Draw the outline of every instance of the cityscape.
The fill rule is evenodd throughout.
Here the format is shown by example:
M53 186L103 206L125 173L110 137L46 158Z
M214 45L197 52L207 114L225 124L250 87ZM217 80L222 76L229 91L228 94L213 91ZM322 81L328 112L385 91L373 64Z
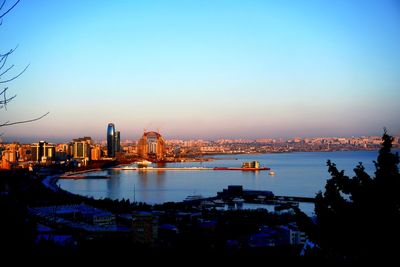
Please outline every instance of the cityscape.
M62 263L117 264L209 265L265 264L269 265L330 266L391 265L398 261L400 233L400 104L400 5L397 0L279 1L250 0L190 1L171 0L125 1L68 0L52 1L0 0L0 234L3 259L11 265L26 261L30 264Z
M153 162L176 162L209 160L212 155L227 154L279 153L300 152L316 152L370 150L378 150L382 144L381 136L341 137L327 137L278 139L266 138L252 140L246 139L221 139L213 141L199 140L165 140L160 133L152 131L144 132L142 137L138 140L127 140L121 141L121 132L116 130L114 123L108 123L104 140L95 142L92 138L87 136L73 139L71 142L58 144L49 143L45 141L41 141L31 144L23 144L16 142L0 144L1 158L0 169L30 168L35 164L49 165L62 163L68 165L72 163L77 166L88 166L92 160L97 164L101 161L120 163L133 163L138 160L149 160ZM400 148L399 137L394 137L392 144L394 148Z

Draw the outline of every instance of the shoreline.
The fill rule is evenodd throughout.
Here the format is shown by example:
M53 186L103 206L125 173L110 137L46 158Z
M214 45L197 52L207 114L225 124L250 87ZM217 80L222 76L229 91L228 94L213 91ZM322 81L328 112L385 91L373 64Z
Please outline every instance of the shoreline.
M228 155L256 155L273 154L294 153L317 153L322 152L326 153L333 152L362 152L375 151L379 151L379 147L375 149L361 149L349 150L345 149L327 150L313 150L309 151L301 150L279 151L261 152L246 152L226 153L208 153L202 155L205 155L209 156ZM394 147L393 151L399 151L400 149ZM216 160L220 160L220 158L215 158Z

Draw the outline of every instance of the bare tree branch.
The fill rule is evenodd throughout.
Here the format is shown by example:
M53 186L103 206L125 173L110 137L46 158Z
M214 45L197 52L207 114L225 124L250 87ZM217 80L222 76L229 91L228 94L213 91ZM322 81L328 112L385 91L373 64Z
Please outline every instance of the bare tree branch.
M8 52L4 54L0 54L0 57L3 57L0 59L0 63L2 61L4 57L8 56L14 52L18 47L20 45L15 45L17 46L13 49L9 49L11 50L9 51Z
M0 73L0 79L14 67L14 63L10 66L5 66L9 55L10 55L18 48L18 44L14 49L10 49L9 51L4 54L0 54L0 70L7 68ZM6 7L7 0L3 0L0 4L0 25L2 25L3 17L9 13L21 0L16 0L11 4ZM8 87L5 87L0 93L0 109L4 108L7 109L7 104L18 95L14 95L10 97L7 97L7 93ZM13 122L7 121L1 124L0 123L0 127L4 127L19 124L27 123L36 121L41 119L49 114L49 111L43 115L39 117L28 120L20 121ZM5 80L0 80L0 84L7 83L12 81L16 79L20 76L26 71L30 64L28 64L23 70L16 75L9 78ZM4 7L6 11L2 11Z
M4 89L1 93L0 91L0 95L6 92L8 88L7 86L5 89L4 87Z
M1 95L3 95L4 100L0 100L0 109L4 108L3 107L7 110L7 103L8 103L18 95L15 95L11 97L6 97L6 92L8 89L8 87L6 87L0 94Z
M16 95L9 97L6 96L6 92L8 88L6 86L0 94L3 98L3 100L0 100L0 109L4 108L7 109L6 105L13 99L17 96ZM0 65L1 63L0 70L4 68L8 58L8 56L12 54L18 47L18 44L14 49L10 49L7 53L0 55ZM26 70L29 65L26 68L17 75L9 79L4 81L0 81L0 83L6 83L11 81L15 79L22 74ZM13 65L9 67L0 74L0 78L3 76L10 70L15 66ZM3 6L4 4L4 0L2 5Z
M21 0L17 0L9 9L2 14L0 14L0 19L1 19L15 7L20 1ZM6 1L4 1L1 7L3 8L4 5Z
M2 73L1 72L0 77L6 73L15 66L13 65L12 65ZM1 69L1 68L0 67L0 69Z
M8 53L4 55L0 55L1 59L0 57L0 64L4 59L4 61L0 67L0 69L2 69L6 63L9 53Z
M37 118L32 119L23 121L11 122L8 121L2 124L0 124L0 127L10 126L13 125L27 123L36 121L41 119L49 114L51 112L48 112L43 115Z
M1 10L6 2L6 0L4 0L0 7L0 11ZM2 24L2 19L0 19L0 27Z
M29 64L23 69L25 70L23 70L17 75L9 79L4 81L0 81L0 85L2 83L6 83L14 80L24 73L29 66L31 64Z
M6 2L6 0L4 0L0 7L0 11L1 10Z

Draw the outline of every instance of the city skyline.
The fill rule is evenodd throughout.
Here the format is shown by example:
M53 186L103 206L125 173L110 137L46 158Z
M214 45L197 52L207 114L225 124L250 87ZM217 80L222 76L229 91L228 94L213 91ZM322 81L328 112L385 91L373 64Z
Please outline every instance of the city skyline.
M221 136L217 138L189 138L191 137L184 138L173 136L166 136L157 130L158 131L147 131L145 128L139 135L129 136L122 135L118 140L122 143L130 143L134 142L139 143L145 134L151 132L157 134L162 134L167 142L184 141L193 141L216 142L228 141L229 142L258 142L264 143L268 139L267 143L276 142L289 142L298 139L298 140L317 139L348 139L373 138L381 141L381 135L362 135L342 136L338 135L334 136L319 136L315 135L303 136L289 136L285 137L279 136L263 136L251 138L242 136L243 137L232 138L234 137ZM76 136L69 138L42 136L18 137L13 137L9 138L0 136L0 142L7 144L14 143L14 142L23 144L34 143L41 141L57 144L68 143L80 137ZM102 135L89 136L84 134L80 135L89 138L93 138L94 143L104 143L108 151L109 124L113 125L113 123L109 123L108 125L106 134ZM394 138L400 138L399 134L394 134ZM120 131L116 131L114 132L120 135Z
M400 59L400 6L394 1L336 1L332 3L313 1L286 2L242 1L201 1L197 2L159 1L108 3L104 2L42 1L38 3L23 0L4 20L1 29L1 53L20 45L8 60L18 70L30 64L28 70L16 80L8 84L10 93L19 95L1 112L0 121L18 121L50 111L49 115L37 122L1 128L2 140L69 140L78 136L89 136L104 140L104 126L113 121L121 131L121 140L139 139L144 129L159 130L168 138L201 139L235 138L288 138L292 137L381 135L384 125L393 136L400 133L399 108Z

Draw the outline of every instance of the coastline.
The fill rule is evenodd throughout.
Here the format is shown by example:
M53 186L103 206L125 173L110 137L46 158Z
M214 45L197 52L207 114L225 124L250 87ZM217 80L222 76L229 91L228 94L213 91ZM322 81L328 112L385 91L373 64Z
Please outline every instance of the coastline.
M379 151L379 148L368 148L364 149L341 149L317 150L319 149L311 150L307 150L297 149L281 151L277 151L257 152L244 152L224 153L205 153L201 155L204 155L210 156L227 155L253 155L274 154L295 153L305 153L332 152L347 152L368 151ZM400 150L400 148L395 148L392 150L396 151ZM216 158L214 159L218 160L221 158ZM231 158L226 158L229 159L233 159Z
M326 177L326 163L327 157L335 161L341 169L350 174L359 161L363 162L368 172L373 173L374 166L372 160L376 158L375 152L365 152L356 151L350 152L312 153L308 152L280 154L253 154L232 155L220 154L215 156L216 161L205 164L185 162L179 163L171 163L162 165L152 164L154 173L146 175L141 172L122 172L104 169L105 170L92 175L111 175L119 178L109 183L95 179L87 183L78 182L79 186L71 182L61 180L57 182L63 189L78 193L84 189L84 195L107 197L107 185L114 185L115 194L121 197L133 199L131 191L135 183L137 192L142 192L137 195L142 201L150 203L161 203L165 201L176 201L184 198L182 191L187 191L186 195L190 195L195 189L205 195L221 189L215 185L220 184L226 185L233 184L239 184L251 189L265 189L273 191L280 195L312 196L323 187L323 182ZM192 173L189 167L237 167L241 161L246 162L253 160L259 161L262 166L268 167L275 172L275 176L270 176L268 172L264 173L260 172L251 173L245 172L203 172L199 172L194 168ZM101 184L103 191L91 193L90 185ZM174 168L185 167L186 174L179 172L174 173ZM171 167L171 172L159 170L156 168ZM306 171L310 174L305 176L299 175ZM179 188L179 194L174 193ZM124 187L117 187L124 183ZM299 185L294 187L291 183ZM132 163L132 168L137 166Z

